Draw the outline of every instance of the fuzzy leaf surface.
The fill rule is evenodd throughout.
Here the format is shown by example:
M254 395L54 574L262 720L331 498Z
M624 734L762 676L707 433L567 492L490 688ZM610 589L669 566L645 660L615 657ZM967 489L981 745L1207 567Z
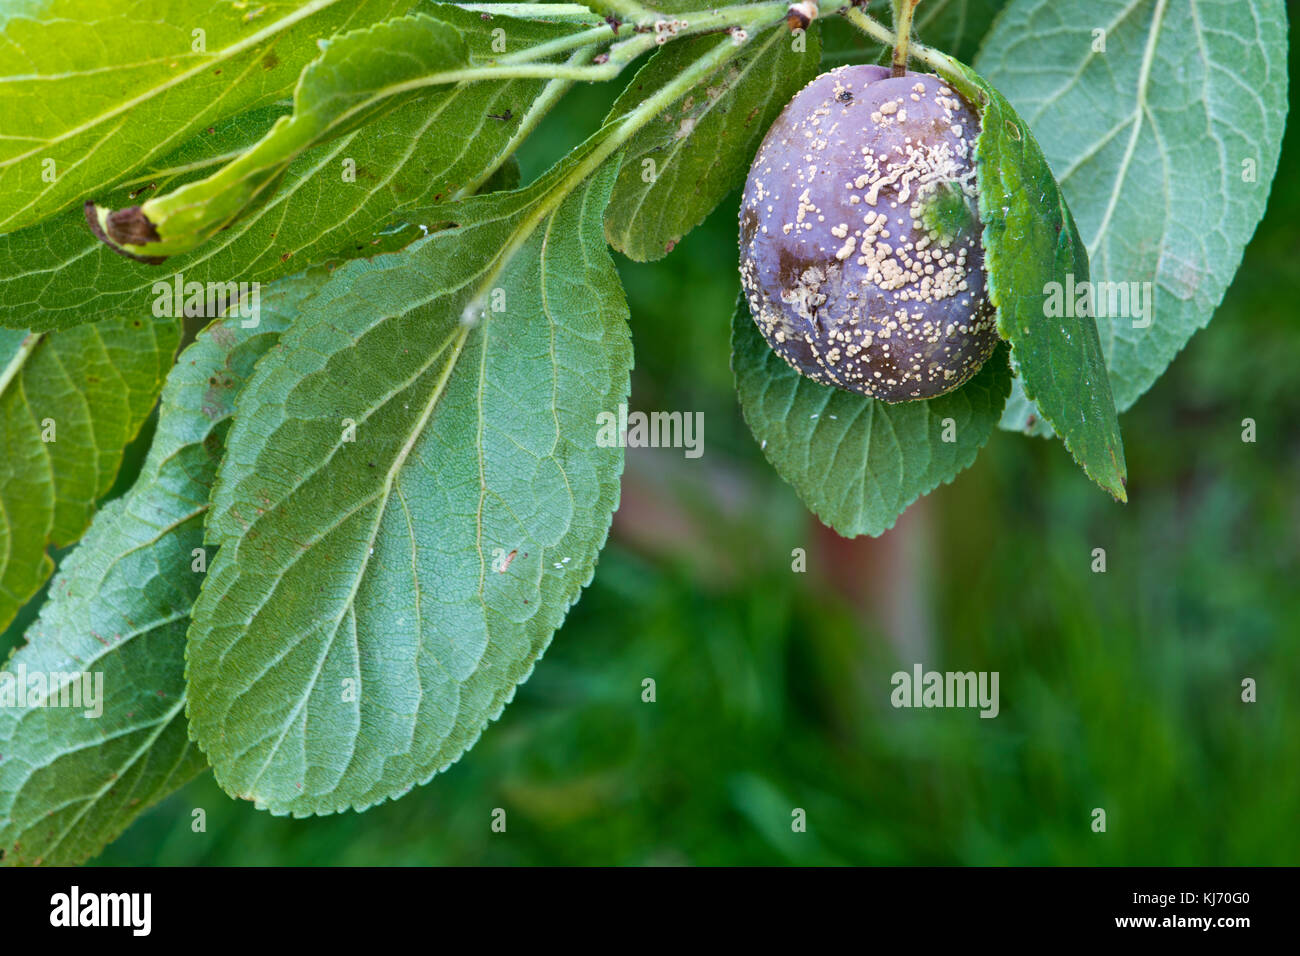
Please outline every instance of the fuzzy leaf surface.
M1036 403L1044 419L1063 437L1065 445L1087 474L1118 500L1126 500L1126 467L1115 406L1095 322L1091 314L1063 314L1050 306L1053 286L1061 290L1089 280L1088 256L1069 209L1028 125L997 90L967 66L951 60L952 68L945 76L978 112L982 125L975 148L980 213L989 299L997 309L998 333L1012 345L1012 361L1025 394Z
M13 330L0 331L0 486L0 627L7 626L22 605L38 591L54 569L46 549L76 542L88 525L97 500L110 489L127 444L134 438L155 403L180 338L177 320L135 318L103 322L45 335Z
M172 152L215 121L278 101L291 92L303 67L317 56L316 38L362 27L401 11L409 3L399 0L274 0L254 5L215 0L144 0L125 4L115 0L46 0L36 3L9 3L0 8L0 234L43 220Z
M626 308L600 225L616 168L608 164L556 206L556 179L571 173L567 163L524 190L469 199L449 213L456 225L402 252L338 270L241 393L207 528L219 551L195 608L188 653L191 727L225 790L278 813L309 814L364 808L422 783L456 760L501 712L592 575L618 496L622 449L597 445L597 415L615 411L628 392L631 355Z
M1057 178L1089 252L1091 279L1107 296L1106 312L1096 319L1117 408L1124 411L1151 387L1194 333L1209 323L1241 262L1245 247L1263 214L1277 167L1288 108L1287 17L1282 0L1013 0L988 37L976 65L989 82L998 88L1032 127ZM1003 427L1033 430L1034 406L1020 394L1009 404ZM1135 283L1146 313L1124 306L1120 292L1132 292ZM1105 29L1105 53L1098 51L1094 29Z
M734 314L732 329L732 364L745 420L773 466L821 521L845 537L883 534L911 503L968 467L994 430L1011 384L1005 346L1001 346L968 383L952 392L929 400L891 404L841 389L824 386L796 372L771 349L754 322L742 297Z
M581 26L496 17L486 21L476 14L443 4L427 4L424 11L399 17L323 41L321 55L305 69L295 90L292 112L276 121L257 144L212 174L141 202L134 221L146 220L153 236L130 236L114 231L112 208L99 204L92 213L106 241L131 255L156 259L194 250L273 194L281 177L300 156L442 85L445 89L433 108L449 107L448 122L435 130L448 146L467 146L466 138L487 122L499 123L502 131L517 115L512 111L490 121L482 102L495 91L493 85L474 90L480 80L505 79L495 68L503 53L512 49L519 52L580 30ZM493 47L503 37L504 51ZM519 103L521 116L527 104Z
M87 719L82 708L0 706L0 850L6 864L76 865L95 855L138 815L205 769L206 760L189 738L185 718L184 653L189 614L203 578L203 522L236 395L258 359L277 339L305 297L325 279L325 269L279 282L262 304L258 327L248 330L239 316L214 322L184 351L166 380L155 439L133 488L97 513L82 541L61 566L40 615L4 671L102 674L101 715Z

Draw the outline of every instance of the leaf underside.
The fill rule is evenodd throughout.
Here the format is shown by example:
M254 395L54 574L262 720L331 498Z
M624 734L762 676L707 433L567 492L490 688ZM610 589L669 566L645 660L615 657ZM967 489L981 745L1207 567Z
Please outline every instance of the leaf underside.
M187 283L239 281L266 283L338 254L375 253L402 246L419 234L418 225L434 225L435 205L473 190L504 158L529 106L544 84L537 80L509 80L430 90L358 129L304 153L289 165L274 196L195 251L170 257L162 268L124 258L91 233L80 208L0 238L0 326L60 328L108 317L148 315L157 299L155 283L171 284L177 274ZM225 120L132 180L132 184L100 198L119 208L196 180L218 159L252 146L289 106L279 104ZM382 228L404 220L412 223L403 231Z
M742 297L732 317L732 363L744 417L770 462L820 520L845 537L883 534L911 503L969 466L994 429L1011 385L1005 346L1001 346L972 379L954 391L930 400L890 404L841 389L821 385L795 371L771 349L756 326Z
M1048 305L1052 284L1064 287L1088 281L1088 257L1069 210L1029 128L995 88L959 62L946 78L980 112L982 127L976 145L976 164L989 299L997 309L999 334L1012 344L1012 361L1025 393L1036 402L1044 419L1062 436L1069 451L1092 479L1119 500L1126 500L1124 455L1114 403L1095 323L1090 315L1053 317Z
M1287 111L1287 17L1282 0L1094 0L1070 3L1057 0L1013 0L990 34L976 63L981 73L1006 96L1037 134L1089 250L1091 281L1106 285L1108 295L1137 290L1149 309L1145 316L1108 307L1096 319L1116 405L1123 412L1151 387L1194 333L1209 322L1239 266L1246 246L1264 212L1278 162ZM1043 431L1030 421L1038 413L1017 388L1002 423L1005 428ZM1095 29L1105 30L1105 52L1096 49Z
M0 848L6 864L76 865L97 853L143 811L202 771L207 762L189 739L185 718L184 649L190 609L199 592L204 518L235 396L258 359L289 323L298 304L328 273L320 269L278 284L263 303L256 329L245 329L241 317L219 320L201 333L172 369L162 394L159 420L151 451L132 489L99 511L80 545L66 558L52 584L49 598L5 671L102 674L102 716L85 718L85 708L0 707Z
M499 119L488 119L501 90L501 82L475 83L501 56L479 15L450 5L430 4L425 11L395 18L323 41L321 55L304 70L294 92L293 111L277 120L257 143L211 175L142 201L138 210L155 231L153 237L128 239L114 234L108 223L109 207L99 202L94 213L116 247L138 257L165 257L196 250L254 209L274 192L283 174L300 156L414 100L429 97L431 88L439 91L424 109L447 109L456 122L437 131L444 148L466 145L465 135L480 132L489 121L499 135L521 120L527 102L518 96L528 85L517 85L511 95L519 112L502 104ZM581 30L581 25L493 17L493 21L519 52ZM541 81L533 81L532 90L540 89Z
M317 55L316 38L365 25L402 11L409 0L268 0L255 6L216 0L143 0L124 5L116 0L43 0L35 17L23 3L0 8L0 86L6 102L0 120L0 232L10 232L48 218L168 154L216 121L276 102L291 92L303 67Z
M36 593L54 570L46 548L70 544L80 537L90 520L96 501L108 491L120 465L124 449L140 429L154 403L179 340L179 323L170 319L137 318L108 321L34 338L13 329L0 333L0 367L8 377L0 396L0 549L0 629L8 625L25 602Z
M194 610L188 652L191 727L225 790L274 812L301 815L363 808L404 792L457 760L512 697L593 572L617 500L622 451L596 446L596 416L627 398L631 358L626 308L601 230L601 217L617 168L607 164L583 187L548 211L549 177L526 189L469 200L453 212L457 227L431 236L406 252L344 267L331 278L241 394L207 529L219 551Z

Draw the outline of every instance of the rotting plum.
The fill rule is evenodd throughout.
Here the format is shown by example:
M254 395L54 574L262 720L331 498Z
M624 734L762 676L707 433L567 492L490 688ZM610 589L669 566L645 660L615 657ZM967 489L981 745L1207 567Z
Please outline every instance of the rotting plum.
M796 370L819 382L891 402L931 398L961 386L979 369L998 344L994 310L987 298L973 155L979 116L937 76L910 72L896 79L885 66L844 66L816 78L795 95L768 132L749 171L740 210L741 278L752 316L771 347Z

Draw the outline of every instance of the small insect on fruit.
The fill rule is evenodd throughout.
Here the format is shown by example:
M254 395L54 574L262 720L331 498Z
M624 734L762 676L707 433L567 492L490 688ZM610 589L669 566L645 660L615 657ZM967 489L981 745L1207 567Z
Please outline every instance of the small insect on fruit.
M818 382L890 402L927 399L955 389L976 373L998 344L994 310L988 300L977 205L974 145L980 129L978 115L936 75L911 73L895 78L885 66L845 66L817 77L793 98L768 132L751 167L742 198L740 224L742 286L755 322L772 348L796 370Z

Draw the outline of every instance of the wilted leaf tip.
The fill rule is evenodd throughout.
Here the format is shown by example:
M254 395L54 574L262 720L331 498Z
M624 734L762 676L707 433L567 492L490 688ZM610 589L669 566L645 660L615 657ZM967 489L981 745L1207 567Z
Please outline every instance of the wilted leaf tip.
M110 210L98 206L92 201L87 201L84 206L85 217L93 234L116 252L129 258L152 265L162 264L167 256L145 256L128 250L125 246L141 246L161 241L156 229L138 205L118 210Z

